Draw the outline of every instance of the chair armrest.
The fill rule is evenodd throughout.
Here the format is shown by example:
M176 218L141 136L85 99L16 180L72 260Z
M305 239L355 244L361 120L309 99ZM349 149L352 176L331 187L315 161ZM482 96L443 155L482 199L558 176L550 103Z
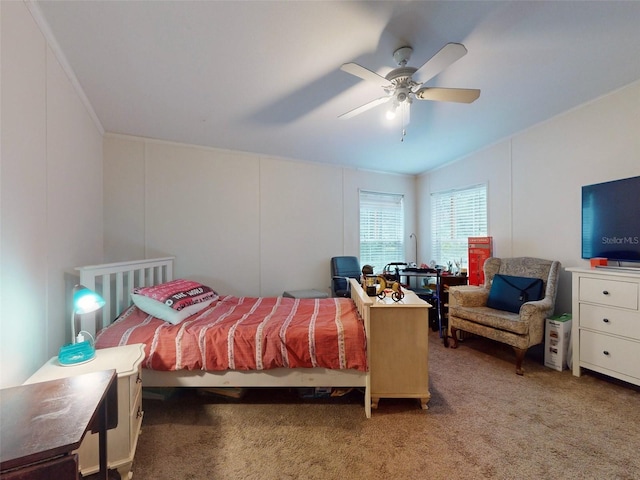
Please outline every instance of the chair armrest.
M333 280L343 280L348 284L351 277L343 276L337 276L337 275L332 277Z
M520 320L528 324L529 345L534 345L540 343L544 340L544 336L546 319L550 317L553 313L554 307L551 297L545 297L544 299L537 301L525 302L521 307L519 312Z
M350 292L350 283L349 281L351 277L340 276L334 275L332 278L332 279L335 283L336 280L341 280L345 282L345 288L347 292Z
M530 318L540 317L543 319L545 319L553 313L553 303L551 297L546 297L541 300L526 302L520 307L520 311L519 313L521 317L526 316Z
M483 287L477 286L449 286L450 304L460 307L476 307L485 306L489 295L489 290Z

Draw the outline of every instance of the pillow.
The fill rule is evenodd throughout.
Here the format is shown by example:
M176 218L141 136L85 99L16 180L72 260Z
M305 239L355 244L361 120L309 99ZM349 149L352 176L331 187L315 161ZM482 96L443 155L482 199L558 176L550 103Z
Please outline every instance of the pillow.
M531 301L536 301L544 298L543 281L538 278L521 277L497 274L493 278L493 280L487 302L488 307L509 312L518 313L523 303Z
M131 294L131 298L137 307L148 314L176 325L189 316L201 311L218 298L217 293L210 288L197 282L182 279L178 279L155 286L134 288Z

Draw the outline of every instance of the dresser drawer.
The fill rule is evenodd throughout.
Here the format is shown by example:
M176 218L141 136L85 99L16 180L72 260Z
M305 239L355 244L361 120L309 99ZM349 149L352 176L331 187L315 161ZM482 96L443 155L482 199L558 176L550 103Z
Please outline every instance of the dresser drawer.
M600 332L628 337L632 339L640 340L640 312L636 312L588 304L580 304L580 310L579 314L580 328L586 328L596 330Z
M131 412L129 422L129 434L130 450L132 453L132 457L135 450L141 426L143 416L142 403L142 396L141 391L135 399L134 409Z
M580 364L589 368L589 364L612 372L616 372L636 378L640 380L640 363L638 359L640 355L640 342L618 338L607 335L581 330L580 333Z
M133 374L128 377L128 394L130 402L128 411L131 412L135 411L136 407L137 397L141 395L142 385L142 378L141 366L139 366L137 372Z
M579 281L579 300L582 302L587 302L630 309L634 310L638 310L638 293L639 283L635 282L581 277Z

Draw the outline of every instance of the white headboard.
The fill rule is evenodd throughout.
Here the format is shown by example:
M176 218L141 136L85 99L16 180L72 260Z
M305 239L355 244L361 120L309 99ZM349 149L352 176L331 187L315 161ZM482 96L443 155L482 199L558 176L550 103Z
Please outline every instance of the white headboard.
M113 321L121 312L131 304L130 292L133 288L155 285L173 280L173 262L175 257L158 258L79 267L75 268L80 272L80 284L100 294L104 299L106 303L102 310L94 314L87 314L81 316L81 330L87 331L95 337L96 332Z

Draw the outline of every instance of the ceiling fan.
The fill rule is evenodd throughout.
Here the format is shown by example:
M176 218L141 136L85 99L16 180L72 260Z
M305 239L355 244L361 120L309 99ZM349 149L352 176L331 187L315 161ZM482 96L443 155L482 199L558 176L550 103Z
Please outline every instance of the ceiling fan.
M467 50L464 45L457 43L448 43L431 58L419 68L406 66L413 51L412 47L408 46L401 47L394 52L393 57L398 66L384 77L370 70L355 63L346 63L341 66L341 70L367 81L375 83L384 89L385 95L338 116L345 119L353 117L381 104L390 103L388 115L393 114L400 108L403 113L403 137L405 127L409 122L409 107L413 99L465 103L471 103L479 97L481 90L473 89L430 87L422 86L428 81L466 54Z

